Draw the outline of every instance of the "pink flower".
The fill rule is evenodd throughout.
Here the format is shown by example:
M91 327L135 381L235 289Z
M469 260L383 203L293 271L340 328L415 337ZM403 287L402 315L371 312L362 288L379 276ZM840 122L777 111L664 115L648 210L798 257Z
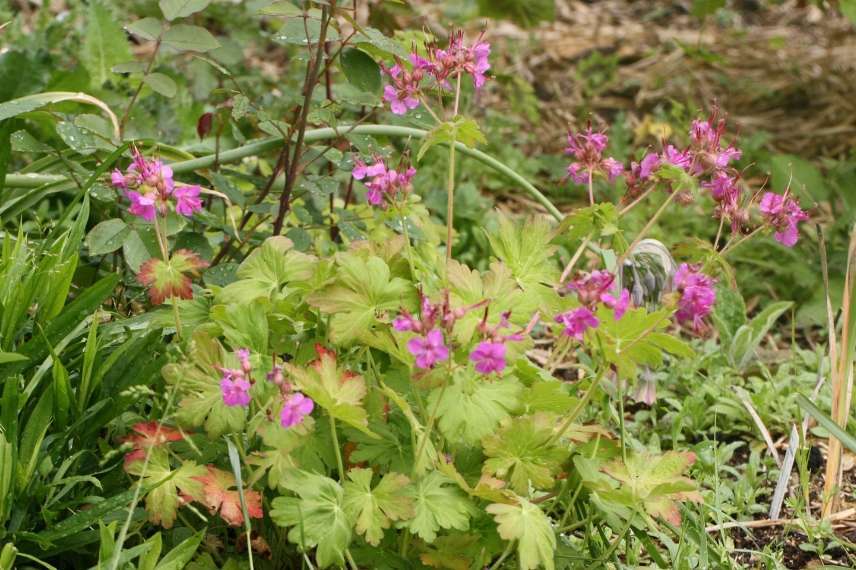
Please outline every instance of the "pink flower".
M245 407L249 404L251 399L249 392L251 386L250 382L245 379L242 374L236 374L232 371L227 369L223 371L223 376L221 380L220 385L223 401L227 406L240 406Z
M792 247L797 243L799 236L799 223L808 219L808 215L801 209L798 202L786 194L782 195L767 191L762 197L759 207L765 221L777 230L774 236L776 240L788 247Z
M590 328L595 328L599 325L599 321L587 307L580 307L561 314L554 318L556 322L565 326L564 335L572 337L582 342L586 330Z
M477 345L476 349L470 354L469 359L475 363L475 369L482 374L488 374L492 372L502 372L506 366L506 361L505 357L506 351L506 345L502 342L483 341Z
M711 312L716 300L715 286L716 280L700 272L698 266L682 263L676 272L673 280L675 288L682 294L678 302L678 308L676 315L679 322L691 322L694 330L698 332L703 329L703 319Z
M433 329L424 337L416 337L407 342L407 347L409 351L416 359L416 367L423 369L429 369L437 362L446 360L449 355L449 349L445 345L442 331L438 329Z
M607 148L608 138L603 132L594 132L589 124L587 130L575 133L569 132L567 138L568 145L565 150L566 154L573 156L576 160L567 167L568 177L578 184L587 184L589 179L598 173L605 176L611 183L625 171L623 165L613 157L603 157L603 151Z
M384 68L384 70L391 79L392 84L385 86L383 98L390 104L391 111L395 114L400 115L404 115L409 110L417 108L420 104L419 100L420 84L423 77L423 73L420 69L416 69L412 72L406 71L400 64L396 63L393 67L388 69Z
M471 53L474 60L471 73L474 81L474 85L476 89L480 89L484 84L486 80L486 72L491 68L488 60L491 50L490 44L485 41L480 41L471 48Z
M250 361L250 352L247 348L243 348L236 351L236 355L240 362L242 371L245 375L249 375L252 371L252 367Z
M299 392L295 392L286 399L280 413L280 420L282 427L289 428L301 423L305 417L313 411L314 407L314 403L312 399Z
M126 196L131 203L128 211L133 215L141 218L147 221L153 221L157 210L154 196L141 194L135 191L127 191Z
M736 202L740 194L740 190L735 180L723 171L717 171L714 175L710 182L703 183L702 186L710 191L713 199L719 202Z
M629 292L626 288L621 291L620 295L616 297L608 293L601 294L601 301L608 307L613 309L614 313L614 318L616 321L621 319L628 307L630 302L630 296Z
M662 156L663 161L678 167L684 170L689 170L692 163L692 154L688 151L681 151L672 145L668 145L665 149Z
M615 278L613 274L607 271L601 270L595 270L589 273L585 273L569 283L567 287L576 292L580 302L584 305L592 305L597 303L610 288Z
M393 327L397 332L418 331L420 327L420 323L411 315L404 310L393 322Z
M430 73L438 85L447 89L451 88L450 79L455 77L459 74L471 76L476 89L482 88L487 79L486 74L490 67L489 58L491 50L490 44L483 39L483 35L479 37L473 45L469 46L464 45L463 31L457 31L450 36L448 49L441 49L432 46L428 48L428 58L423 58L416 54L411 54L410 60L416 70Z
M198 185L191 185L189 186L179 186L174 189L172 195L176 199L175 208L177 213L186 217L191 217L194 212L202 209L202 202L199 197L201 189Z
M406 193L410 191L411 181L416 173L416 169L409 167L404 170L389 169L381 157L375 157L373 164L368 165L360 160L356 161L351 175L356 179L363 181L367 189L366 198L369 203L376 206L383 206L385 198L393 202L400 193Z
M660 165L660 157L655 153L648 153L642 160L639 165L638 175L639 179L648 179Z

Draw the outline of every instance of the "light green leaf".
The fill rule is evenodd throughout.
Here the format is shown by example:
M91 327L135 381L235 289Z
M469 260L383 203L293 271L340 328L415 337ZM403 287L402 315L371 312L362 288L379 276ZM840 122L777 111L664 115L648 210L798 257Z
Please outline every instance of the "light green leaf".
M361 402L366 394L365 381L362 376L338 368L336 355L330 351L321 349L316 360L306 366L296 366L290 363L284 364L286 370L299 389L309 396L332 416L370 435L376 435L369 431L367 413Z
M93 228L87 236L86 240L89 251L89 255L94 256L103 255L117 250L122 247L131 230L123 220L115 218L100 223Z
M508 480L513 491L526 496L530 487L547 490L553 487L555 474L559 471L561 464L568 456L568 452L551 442L553 433L554 423L552 416L541 414L533 416L527 416L506 420L497 432L486 437L483 442L484 452L488 459L484 462L483 472Z
M170 21L180 18L189 16L206 8L211 0L159 0L159 6L166 19Z
M292 2L289 0L279 0L261 8L260 13L265 15L284 16L298 16L302 14L302 10Z
M770 329L781 316L792 307L793 302L773 302L746 324L739 327L733 337L728 353L730 362L735 366L742 369L751 361L759 345Z
M172 549L156 566L154 570L182 570L188 563L198 549L201 542L205 535L205 529L202 529L184 540Z
M518 406L521 386L513 377L509 377L491 381L483 378L470 370L461 370L456 373L452 382L445 389L437 388L430 393L428 400L428 409L437 409L438 427L452 445L473 445L495 430L501 421L509 416L511 411Z
M174 80L166 74L155 72L145 76L143 80L151 89L164 96L170 98L175 96L177 91L177 86Z
M247 303L259 297L273 299L288 292L288 283L306 281L312 278L317 259L313 257L294 250L292 242L287 238L280 235L267 239L262 246L254 250L242 263L237 272L238 280L231 283L218 293L218 301L224 303Z
M772 176L772 188L782 189L790 187L795 195L800 195L804 192L819 202L829 198L829 189L825 183L823 175L817 167L810 162L797 156L782 154L773 156L770 162L770 168Z
M487 141L474 119L458 116L453 119L439 124L432 129L424 140L417 154L417 161L421 161L425 153L434 146L439 145L448 145L455 142L459 142L471 148L475 148L476 144L486 144Z
M145 40L155 40L160 36L163 29L163 24L158 18L148 17L137 20L126 26L126 29L131 33Z
M83 93L63 92L46 92L17 98L0 104L0 121L39 109L50 104L69 101L97 106L106 114L111 121L115 136L118 140L119 127L118 119L108 106L103 101Z
M532 570L542 566L547 570L555 569L554 556L556 545L556 537L549 518L537 506L522 498L518 498L518 505L495 503L487 506L485 510L494 516L500 537L507 541L518 540L518 556L521 570Z
M112 68L115 64L131 59L131 54L125 34L114 16L102 0L93 0L89 5L86 22L86 28L81 56L81 61L90 75L92 86L99 89L110 77Z
M294 470L285 478L287 487L300 497L277 497L272 502L271 519L280 526L291 527L287 535L289 541L300 546L303 551L317 546L316 559L319 566L344 565L344 553L351 541L352 536L351 523L344 509L344 493L342 487L335 481L326 477L303 471Z
M167 30L163 35L163 45L170 47L179 51L187 51L206 52L220 47L219 41L206 29L198 26L179 24Z
M0 351L0 364L5 364L5 363L25 361L28 360L28 357L17 353L9 352L4 352Z
M469 528L469 518L475 514L476 510L465 494L449 478L437 471L432 471L416 483L412 491L415 510L414 519L402 524L426 542L430 543L435 540L440 529L454 529L464 531Z
M344 253L337 257L338 269L336 283L308 297L308 302L325 313L331 315L331 339L338 344L348 345L357 340L371 342L374 330L379 323L378 313L385 311L397 311L402 307L412 307L415 303L415 292L411 283L398 277L391 278L389 267L381 258L372 256L366 259L354 253Z
M392 521L406 520L415 516L412 500L408 493L409 479L404 475L397 473L386 473L378 484L373 489L371 486L373 471L369 469L355 468L348 472L348 480L344 484L344 508L349 517L355 521L355 528L358 533L365 536L366 541L373 546L378 546L383 537L384 530L390 527Z

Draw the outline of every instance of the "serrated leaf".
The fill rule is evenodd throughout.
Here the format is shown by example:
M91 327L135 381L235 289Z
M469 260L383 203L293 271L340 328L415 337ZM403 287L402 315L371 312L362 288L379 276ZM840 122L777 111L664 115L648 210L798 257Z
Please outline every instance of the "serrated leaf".
M454 445L473 445L495 430L501 421L508 417L511 411L518 407L521 385L511 377L493 381L487 380L469 370L461 370L456 373L453 380L445 389L436 387L428 397L428 409L437 409L438 427L445 437Z
M271 519L278 525L291 528L288 533L288 541L300 546L303 551L317 546L316 559L319 566L344 565L344 553L352 538L351 523L344 509L344 493L342 487L334 480L308 472L296 470L290 473L286 480L286 486L300 497L277 497L272 502Z
M376 435L368 428L368 417L362 401L366 394L365 381L363 377L349 371L339 369L335 353L317 346L318 358L307 366L297 366L285 362L284 367L299 390L313 399L315 403L323 408L333 417L372 436Z
M364 536L369 545L378 546L383 537L384 529L390 528L392 521L399 521L411 518L415 515L412 499L408 494L409 478L399 473L386 473L378 484L372 489L371 484L374 472L370 469L356 468L348 472L348 480L344 484L344 510L355 523L355 531Z
M354 253L341 254L337 259L338 267L336 283L308 297L308 302L325 313L331 315L331 339L338 344L348 345L358 340L371 343L374 330L379 323L378 313L385 311L397 311L402 307L412 307L416 300L415 290L410 282L398 277L391 277L389 266L379 257L371 256L366 259Z
M266 240L262 246L254 250L242 263L237 272L238 280L227 285L217 296L219 303L247 303L259 297L274 299L289 292L287 284L300 281L308 281L312 276L318 259L294 250L292 241L282 236L276 236Z
M476 509L468 499L452 480L437 471L433 471L418 481L412 491L415 512L414 517L403 525L426 542L430 543L435 540L440 529L453 529L465 531L469 528L469 518L475 514Z
M484 463L483 472L507 480L514 491L521 495L527 495L530 487L546 490L553 487L555 474L559 471L561 464L568 456L568 452L552 442L554 422L549 415L540 414L533 416L524 416L505 421L496 433L488 436L483 441L484 454L488 457Z
M81 60L90 75L92 86L99 89L110 77L111 69L115 64L130 59L131 54L125 34L113 15L102 0L90 1L87 15Z
M170 47L179 51L187 51L206 52L220 47L219 41L206 29L198 26L179 24L173 26L163 33L162 40L163 45Z
M628 456L626 465L620 458L605 465L602 471L621 484L615 491L605 490L599 491L604 500L614 500L618 503L630 507L641 505L645 512L654 517L659 516L674 525L679 527L681 519L678 504L683 501L701 502L702 498L692 480L681 475L696 461L695 453L671 451L663 454L643 453Z
M171 528L177 515L178 508L183 502L180 496L184 495L196 498L201 497L203 484L195 478L206 474L206 469L192 461L186 461L177 469L173 470L169 464L169 456L163 448L153 448L149 451L151 455L145 473L141 472L144 460L140 459L129 464L127 468L128 472L138 476L142 474L144 484L150 485L159 484L146 495L146 510L152 523L158 524L166 528Z
M151 89L164 96L170 98L175 96L177 91L177 86L174 80L169 76L162 73L155 72L145 76L143 80Z
M86 240L90 256L94 256L103 255L117 250L122 247L131 230L123 220L115 218L100 223L93 228L87 236Z
M548 570L555 569L554 556L556 545L556 537L549 518L537 506L522 498L518 498L518 504L514 505L496 503L487 506L485 510L494 516L500 537L507 541L518 540L517 550L521 570L531 570L542 566Z
M206 8L211 0L159 0L159 6L165 18L170 21L180 18L189 16Z
M125 27L132 34L146 40L155 40L160 36L163 29L163 24L159 19L151 17L147 17L135 21Z
M487 141L475 120L462 116L458 116L453 119L439 124L432 129L426 137L421 145L417 155L417 161L421 161L425 153L434 146L439 145L448 145L455 142L459 142L471 148L475 148L476 144L486 144Z

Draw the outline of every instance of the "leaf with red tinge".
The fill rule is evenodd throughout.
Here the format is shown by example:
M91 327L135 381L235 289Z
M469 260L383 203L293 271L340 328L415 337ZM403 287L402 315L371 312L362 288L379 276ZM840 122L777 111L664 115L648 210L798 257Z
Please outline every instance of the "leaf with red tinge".
M182 433L172 428L166 427L156 421L138 423L131 427L137 433L120 438L122 443L131 443L134 449L125 456L125 470L128 470L130 464L134 462L145 458L146 450L152 447L156 447L171 442L179 441L183 439Z
M612 496L626 500L630 504L640 504L649 515L661 518L678 527L681 521L678 503L686 501L701 502L703 498L692 480L681 475L697 460L695 453L671 451L660 455L647 453L629 456L626 463L619 459L613 461L603 466L602 471L620 483L620 487L612 493L601 493L602 498L609 500Z
M168 261L155 258L150 259L142 264L137 278L147 287L150 300L153 304L158 305L170 298L192 299L193 295L191 278L199 276L200 270L206 268L209 264L200 258L196 253L186 249L175 251Z
M203 484L201 498L193 497L207 506L211 514L219 513L220 517L229 524L233 526L241 526L244 522L239 493L236 488L235 476L228 472L208 465L208 474L194 478ZM252 518L263 518L261 496L257 491L245 490L244 494L248 515Z

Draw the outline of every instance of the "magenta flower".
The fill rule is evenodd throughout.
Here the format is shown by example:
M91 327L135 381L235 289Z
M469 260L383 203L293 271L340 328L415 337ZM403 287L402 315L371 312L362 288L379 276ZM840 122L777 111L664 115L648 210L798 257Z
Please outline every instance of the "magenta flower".
M575 291L580 301L584 305L591 305L596 304L611 287L615 278L613 274L607 271L601 270L595 270L589 273L585 273L568 283L568 289Z
M590 328L595 328L599 326L599 320L594 315L591 310L586 307L580 307L564 313L555 317L555 321L561 324L565 327L564 334L580 341L582 341L586 330Z
M608 307L614 310L614 318L616 321L621 319L626 311L630 303L630 293L626 288L621 291L618 297L608 293L602 294L600 300Z
M741 159L742 152L733 146L723 146L722 139L726 126L726 120L718 118L718 110L716 108L708 120L694 120L691 127L690 132L695 159L694 164L694 174L701 174L705 167L716 169L726 168L730 162Z
M252 367L250 361L250 352L247 348L243 348L236 351L236 355L240 362L241 367L243 374L248 375L252 372Z
M688 151L681 151L672 145L667 145L662 156L662 160L667 163L678 167L688 172L692 164L692 154Z
M240 406L245 407L249 404L251 399L249 392L251 385L249 381L244 378L242 374L235 374L235 371L228 370L223 370L223 376L221 380L220 385L223 401L227 406Z
M660 164L660 157L655 153L648 153L639 164L638 177L641 179L647 179L656 171Z
M449 355L449 349L445 345L442 331L438 329L433 329L424 337L416 337L407 342L408 351L416 358L416 367L423 369L429 369L437 362L446 360Z
M506 361L505 357L506 351L506 345L502 342L483 341L477 345L476 349L471 352L469 359L475 363L475 368L479 373L486 374L493 372L502 372L506 366Z
M798 224L808 219L808 215L801 209L798 202L786 194L782 195L767 191L762 197L759 207L764 218L776 231L774 238L787 247L792 247L797 243L799 236Z
M678 308L676 315L679 322L691 322L694 330L699 333L704 328L703 319L709 315L715 303L716 298L715 287L716 279L700 272L699 267L682 263L676 272L673 280L675 288L682 294L678 302Z
M295 392L286 399L280 413L280 420L282 427L289 428L301 423L305 417L309 415L314 409L314 403L312 399L299 392Z
M133 190L126 192L126 196L131 203L129 207L129 212L133 215L141 218L147 221L153 221L157 211L156 204L156 200L154 196L150 194L145 195Z
M573 156L576 160L567 167L568 177L578 184L587 184L590 178L599 173L612 182L623 173L624 169L623 165L612 157L604 157L603 153L608 143L608 137L603 132L594 132L589 124L587 131L582 131L577 133L569 132L567 138L568 145L565 150L566 154ZM590 200L593 204L593 197L590 193Z
M420 327L420 323L411 315L404 310L402 314L395 318L393 322L393 328L399 332L418 331Z
M489 58L491 50L490 44L483 39L483 35L479 37L473 45L469 46L464 45L463 31L457 31L451 35L448 48L442 49L433 46L428 48L427 59L415 54L411 54L410 59L415 69L429 73L433 76L437 84L446 89L451 89L450 79L455 77L459 74L471 76L476 89L482 88L487 79L486 74L490 67Z
M393 202L399 194L409 192L411 188L411 182L416 173L416 169L409 167L403 170L389 169L381 157L375 157L375 162L369 165L360 160L356 161L351 175L356 179L363 181L367 189L366 198L369 203L375 206L383 206L385 198Z
M394 114L403 115L409 110L417 108L420 104L419 100L420 86L423 77L423 73L420 69L416 69L412 72L408 72L397 62L393 67L388 69L384 68L384 70L393 83L384 87L384 93L383 97L390 105L391 110Z
M176 199L175 208L177 213L186 217L191 217L194 212L202 209L202 202L199 197L201 189L198 185L191 185L187 186L176 186L171 195Z

